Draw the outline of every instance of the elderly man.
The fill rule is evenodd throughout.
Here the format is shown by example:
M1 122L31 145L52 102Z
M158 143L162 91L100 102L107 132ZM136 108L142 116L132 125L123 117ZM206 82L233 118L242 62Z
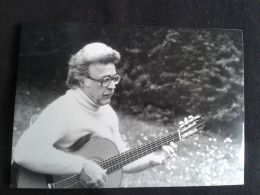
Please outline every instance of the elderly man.
M79 175L80 181L84 187L103 187L108 178L106 171L93 161L80 156L65 152L64 151L82 137L86 136L91 140L102 137L113 141L121 153L127 150L127 148L121 137L118 127L118 119L116 114L109 104L114 93L116 86L120 81L121 76L117 74L115 65L120 61L120 54L116 51L102 43L92 43L87 45L70 58L67 84L70 89L63 95L49 105L42 112L38 118L22 136L17 145L14 154L14 161L21 166L35 172L39 173L57 175L65 175L70 174ZM177 146L172 143L167 146L163 146L163 150L146 156L123 167L123 173L134 173L142 171L153 166L163 164L165 159L175 155L174 150Z

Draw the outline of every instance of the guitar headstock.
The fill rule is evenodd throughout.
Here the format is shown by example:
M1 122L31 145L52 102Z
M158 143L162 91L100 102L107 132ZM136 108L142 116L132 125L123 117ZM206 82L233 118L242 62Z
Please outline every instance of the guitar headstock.
M192 115L188 117L183 118L185 119L184 120L179 122L180 127L179 128L178 132L179 132L180 139L182 139L194 134L201 131L203 129L205 121L203 117L198 115L193 117Z

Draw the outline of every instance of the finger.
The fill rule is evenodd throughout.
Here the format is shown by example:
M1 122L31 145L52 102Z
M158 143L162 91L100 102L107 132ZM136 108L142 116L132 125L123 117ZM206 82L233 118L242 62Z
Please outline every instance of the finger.
M170 144L174 146L166 146L165 149L166 153L167 151L169 152L165 155L168 155L164 157L167 159L171 157L177 157L177 155L175 151L177 145L175 144Z
M165 163L165 159L162 159L160 163L160 165L164 165Z
M88 187L88 185L82 181L80 179L80 185L82 185L82 187Z
M165 154L165 158L170 158L171 157L171 153L169 148L171 147L167 146L163 146L162 149L164 150L166 155Z
M152 160L148 163L152 166L155 166L159 164L153 160Z
M174 153L171 155L176 158L178 156L176 155L178 154Z
M99 180L97 181L98 187L103 187L105 183L103 180Z
M179 124L180 127L184 126L184 122L182 121L180 121Z
M92 186L93 187L94 182L89 178L82 179L81 177L80 182L83 187L91 187Z
M173 142L170 142L170 145L175 149L177 149L178 145Z
M161 165L165 164L165 160L163 159L159 159L155 161L153 161L154 166L155 165Z
M102 177L105 182L109 181L108 180L108 177L105 173Z
M169 151L171 156L175 153L175 151L173 147L169 146L167 147Z
M177 157L177 155L175 151L171 153L171 159L173 157Z
M190 120L194 118L191 114L190 116L188 116L189 121Z
M171 157L177 157L176 150L177 149L177 145L175 144L169 144L171 145L171 149L174 151L170 151L173 153L171 153Z
M162 165L165 163L163 159L159 158L161 159L151 160L149 163L151 166Z
M87 185L87 187L92 188L97 188L99 186L95 183L91 183Z

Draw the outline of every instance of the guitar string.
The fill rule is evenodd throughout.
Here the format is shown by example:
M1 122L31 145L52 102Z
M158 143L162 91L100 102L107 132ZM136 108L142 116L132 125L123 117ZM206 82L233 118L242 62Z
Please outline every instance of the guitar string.
M164 137L163 139L161 138L157 139L159 140L153 140L155 141L149 142L143 145L147 145L144 147L149 146L150 146L149 144L153 143L152 142L156 143L158 142L156 141L160 140L158 141L161 141L166 137L166 138L171 136L175 136L175 134L179 136L179 134L180 133L177 132L173 133L169 135ZM109 159L106 159L108 160L102 162L104 166L105 166L109 165L110 162L115 160L115 158L119 158L123 156L123 155L127 155L126 153L122 153L122 155L118 157L118 156L113 157ZM197 119L195 120L194 120L187 124L181 128L180 129L180 130L186 127L188 127L186 126L196 121L197 120L199 120ZM131 150L127 152L130 153L131 156L133 154L130 152L136 152ZM141 149L138 147L136 148L135 148L138 153L139 151L137 150ZM189 127L192 128L194 127ZM141 148L142 146L143 146L142 144ZM107 162L108 164L106 164Z
M196 121L194 120L190 122L186 125L179 129L181 129L185 127L191 123ZM106 160L111 160L116 157L112 157L112 158ZM138 150L139 147L135 148ZM158 140L153 140L156 141ZM175 133L176 133L176 132L175 131ZM170 133L170 135L171 135L171 134ZM148 144L149 144L149 143L148 142Z
M153 141L148 142L131 150L125 152L104 161L102 161L101 165L103 166L107 166L111 164L111 162L117 160L131 156L133 156L133 153L139 153L143 150L145 149L145 150L150 148L154 149L158 149L155 147L153 147L154 145L157 146L157 143L159 139L164 139L171 138L171 137L176 135L173 134L168 135L167 137L163 137Z
M76 185L74 184L79 181L78 179L78 175L73 175L72 177L68 178L65 179L58 182L54 183L54 186L57 188L66 188L72 185Z
M74 182L72 181L75 180L74 184L72 185L74 185L80 182L79 180L78 182L78 175L74 175L70 177L55 183L54 182L55 187L57 185L63 185L67 182L72 183L70 182ZM107 170L112 168L116 165L112 164L108 163L107 166L111 166L112 165L112 167L108 167ZM153 149L158 147L156 144L155 147L150 149L151 152L153 152ZM170 142L166 140L165 143L166 144L168 143L166 142ZM138 156L138 152L137 155L135 153L135 157ZM124 161L126 160L128 159L124 159ZM163 138L165 138L164 136ZM177 138L176 136L175 138ZM134 149L136 149L135 147Z
M68 179L68 178L64 180L62 180L63 182L67 180L71 180L70 179L70 178L74 178L72 179L75 180L75 181L74 183L69 185L68 187L72 186L79 183L81 181L78 181L78 177L77 176L73 176L71 177ZM119 166L115 166L113 163L112 167L107 168L111 170L109 171L112 172L118 169L119 168L121 168L121 166L117 167ZM168 138L171 136L167 136L165 137L164 137L158 141L161 141L161 144L165 144L166 142L166 144L170 141L166 139L163 143L163 139ZM148 151L146 152L153 152L153 149L155 148L152 148ZM175 136L174 138L178 138L176 139L179 140L178 137ZM171 134L172 137L174 134ZM158 147L157 144L155 147ZM139 156L137 153L137 157ZM126 160L128 161L127 158ZM68 181L71 182L73 181ZM152 144L151 146L153 146ZM156 145L156 142L155 143ZM60 182L61 184L61 181Z
M142 147L140 147L134 150L132 150L129 152L120 154L120 155L115 158L111 159L108 161L103 161L99 164L104 167L106 167L111 166L109 165L114 164L114 161L125 160L125 159L130 157L131 158L133 157L133 153L135 156L136 154L139 155L139 153L142 157L142 153L147 153L147 150L155 150L159 149L157 143L155 142L151 143L150 141L150 143L142 145Z
M110 172L112 172L118 169L119 168L123 167L122 166L121 163L118 167L117 165L114 166L114 163L113 166L115 167L109 167L111 169ZM196 127L199 127L199 129L203 126L202 122L201 124L197 124ZM161 145L164 145L165 143L163 143L163 139L159 140L161 141ZM171 142L170 141L169 142L166 138L166 143ZM178 137L175 141L177 140L178 142L179 138ZM125 161L127 162L130 160L128 159ZM148 151L149 153L152 151Z
M113 164L110 168L109 166L110 172L112 172L131 162L132 162L137 159L139 159L140 154L139 156L138 154L132 157L130 158L132 159L126 159L116 164ZM147 150L140 156L142 157L152 152L154 152L154 150L152 149L148 150ZM166 143L162 142L163 146L164 144L168 144L169 141L165 141L165 142Z
M157 151L155 150L160 149L161 146L168 143L169 142L173 139L175 142L177 137L176 135L173 135L169 136L160 138L160 143L159 145L158 140L155 142L149 142L138 147L137 148L137 149L130 150L130 153L129 151L125 153L121 153L120 156L121 160L123 158L132 157L134 153L140 153L152 150ZM109 165L111 161L110 162L106 162L106 160L104 161L102 161L102 165L106 165L105 166ZM113 161L118 160L120 160L115 158L114 157ZM161 141L164 141L165 139L165 143L162 143ZM104 162L106 163L103 163Z
M64 188L68 188L75 185L80 183L79 179L78 181L78 177L79 176L75 175L73 176L68 179L68 178L63 180L58 183L60 183L59 186L62 182L62 187L65 186ZM119 169L113 165L112 170L112 172L115 170ZM56 186L57 184L55 183L54 185ZM111 169L111 167L107 168L110 169ZM153 150L150 151L153 152ZM68 186L67 184L68 182Z
M169 142L168 138L173 137L175 139L176 137L178 141L179 139L177 138L179 137L174 134L174 133L172 134L171 134L162 138L159 139L160 142L161 140L161 145L165 144L164 142L163 144L163 139L167 139L165 140L166 144ZM156 148L156 149L158 148L157 144L158 140L154 141L149 143L153 143L151 145L152 148L148 151L146 152L153 152L153 149ZM77 174L76 176L73 176L69 178L63 180L59 182L56 183L62 183L62 182L70 180L70 178L75 179L77 179L77 181L74 183L79 183L79 182L77 178ZM110 172L119 169L117 168L121 168L122 167L118 167L116 164L116 167L113 163L112 167L111 167L107 168L110 169ZM139 156L137 153L137 157L135 154L134 159ZM138 146L140 147L134 148L135 149L139 149L142 147ZM147 145L150 146L147 144L144 146L147 147ZM123 159L127 161L129 160L125 159ZM154 146L155 144L155 148ZM115 160L114 158L113 160ZM112 168L112 171L111 169Z
M79 182L78 177L73 177L75 178L70 181L65 182L65 184L62 184L60 188L70 188L75 185L80 183L80 180Z
M70 188L73 186L75 186L75 185L80 183L80 181L76 180L75 182L70 184L70 185L64 187L65 189Z
M71 183L72 182L74 181L68 181L71 182L69 183L71 184L65 187L66 188L67 188L77 184L81 182L79 181L77 176L72 176L73 180L75 180L74 183ZM113 171L118 169L118 167L116 167L110 171L114 172ZM161 144L165 144L163 141L163 139L159 141L161 141ZM165 142L167 143L170 141L166 139ZM63 181L67 180L71 180L67 178L68 179L63 180ZM169 136L165 137L162 138L168 138ZM176 140L179 140L178 137L174 137L178 139ZM152 151L153 153L153 148L151 149ZM110 169L111 169L111 167L107 168ZM121 168L120 166L119 168Z
M77 176L77 175L72 175L72 176L67 177L67 178L54 183L53 183L54 185L59 185L65 183L66 181L75 179L75 176ZM77 178L77 177L76 177Z
M132 151L137 150L143 147L144 148L146 149L147 154L146 153L142 153L146 155L152 152L153 152L155 148L157 150L158 148L157 142L160 141L161 143L161 145L167 144L171 141L167 140L170 138L171 139L173 138L174 141L179 141L179 136L174 134L176 134L176 132L169 135L147 143L143 145L137 147L129 151L134 152ZM102 162L105 162L102 166L110 166L110 167L107 168L108 171L106 172L110 172L110 173L120 168L121 168L122 164L123 166L125 165L121 163L115 165L116 164L111 164L112 162L113 161L118 160L123 157L121 156L123 155L119 155L115 157L120 158L118 159L114 158L110 158L110 162L106 162L108 159ZM71 180L75 180L75 182L73 185L74 185L80 182L79 180L78 182L78 176L76 175L70 177L55 183L53 184L55 185L59 185L65 183L66 181L71 182L73 181ZM130 157L134 160L137 156L137 160L139 156L138 154ZM127 162L132 159L123 159L123 162ZM123 158L129 157L130 152L128 151L127 150L128 154ZM202 124L202 123L194 126L193 128ZM166 139L164 144L163 140ZM141 155L142 158L145 155ZM121 154L127 154L125 153L127 152L123 153ZM149 146L150 147L152 148L149 149ZM100 165L102 164L101 162ZM112 165L112 168L111 166L110 165ZM155 147L154 146L155 144ZM147 148L148 147L148 150ZM135 151L136 152L138 151ZM72 181L69 181L70 180Z
M154 142L156 143L147 144L143 146L145 147L139 148L139 150L134 151L130 153L125 154L127 155L122 155L120 159L116 158L118 159L113 159L113 161L108 163L105 164L107 165L111 165L112 162L113 166L115 164L114 161L123 160L125 160L129 158L137 158L140 156L138 155L143 156L145 156L142 154L146 154L161 148L161 144L157 145L158 142ZM167 140L165 142L167 145L169 141L167 137ZM163 140L166 138L161 139Z
M65 189L70 188L75 185L79 183L76 183L79 181L77 180L72 181L74 180L70 181L60 186L61 187L55 186L56 188L60 188Z
M109 164L110 161L114 161L116 159L114 158L119 158L123 156L116 156L114 157L113 157L109 159L107 159L105 163L105 161L102 162L104 166L110 165ZM192 123L196 122L194 121L200 121L197 119L199 118L195 119L192 121L191 121L182 127L181 126L180 130L186 127ZM179 136L178 132L176 132L169 135L173 135L176 134L177 137L177 135ZM129 155L132 155L131 152L136 152L131 150L127 152L131 154ZM159 140L160 141L162 141L161 137L160 139L152 141L153 142L155 142ZM147 145L150 146L148 145L152 142L149 142L145 144ZM138 148L137 146L136 151L138 151L139 147ZM123 153L122 153L122 155L128 155ZM108 164L104 164L107 162L108 162ZM170 136L168 135L169 136L164 136L166 137ZM141 148L143 146L142 144ZM192 128L191 126L190 128Z
M199 128L203 127L203 123L199 123L201 124L197 124L196 127L198 127L198 131L202 129ZM118 170L116 169L121 168L121 166L116 166L114 170L113 168L114 167L109 167L113 169L109 171L113 172L115 170ZM160 140L162 144L164 144L163 141L163 139ZM170 142L166 140L166 143ZM128 159L127 162L129 161ZM177 140L179 140L178 138ZM130 160L130 162L131 162L131 161Z

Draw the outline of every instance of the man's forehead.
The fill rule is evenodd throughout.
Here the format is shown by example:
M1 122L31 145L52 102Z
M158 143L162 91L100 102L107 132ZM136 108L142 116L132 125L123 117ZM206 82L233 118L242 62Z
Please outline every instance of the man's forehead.
M94 74L100 76L113 74L117 71L116 70L115 64L111 63L105 64L101 63L97 63L95 64L91 64L89 67L89 72L90 74Z

